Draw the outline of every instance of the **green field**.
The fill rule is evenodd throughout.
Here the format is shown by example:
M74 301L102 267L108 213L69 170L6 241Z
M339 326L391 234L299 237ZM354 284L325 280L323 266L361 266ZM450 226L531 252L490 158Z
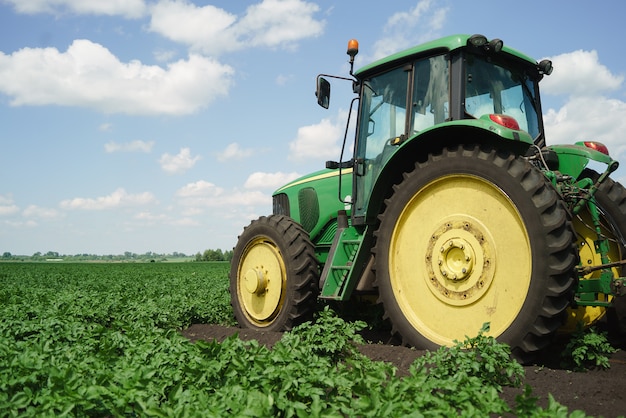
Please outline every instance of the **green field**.
M553 402L549 411L541 411L528 396L509 406L500 399L501 386L519 384L522 367L508 359L508 349L481 335L471 342L475 350L464 351L457 347L424 356L413 365L409 376L397 377L392 365L372 361L359 354L354 343L359 338L355 333L363 324L346 323L328 310L322 311L315 325L306 324L287 334L270 350L254 342L244 342L234 337L220 344L213 342L189 343L178 331L194 322L233 325L228 290L228 263L147 263L143 264L103 263L0 263L0 416L269 416L448 416L453 415L484 416L512 410L516 415L567 416L566 409Z

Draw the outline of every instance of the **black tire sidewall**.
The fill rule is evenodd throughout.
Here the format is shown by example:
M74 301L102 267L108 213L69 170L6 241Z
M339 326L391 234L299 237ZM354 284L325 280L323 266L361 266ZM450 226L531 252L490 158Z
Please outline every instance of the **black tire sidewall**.
M233 252L230 274L230 286L231 302L236 319L242 327L267 331L288 331L298 324L312 317L312 307L316 298L316 277L301 277L305 275L312 275L317 269L316 259L311 259L311 254L302 254L294 251L294 239L289 240L285 231L291 228L295 228L299 231L295 240L304 241L304 245L312 250L313 246L306 232L291 218L281 215L272 215L268 217L262 217L252 222L240 236ZM286 281L284 285L282 308L274 318L266 326L260 326L250 320L239 300L239 281L238 274L239 266L249 244L260 237L262 237L273 243L281 254L285 269ZM308 258L307 262L310 266L302 273L302 257ZM309 295L304 307L299 306L301 301L299 297ZM302 287L303 280L311 282Z

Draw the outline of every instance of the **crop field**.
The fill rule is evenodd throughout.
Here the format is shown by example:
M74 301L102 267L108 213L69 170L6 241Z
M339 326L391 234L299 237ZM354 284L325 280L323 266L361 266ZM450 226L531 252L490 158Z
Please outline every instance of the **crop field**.
M221 343L201 341L192 344L179 332L193 323L234 325L228 291L228 263L67 263L0 263L0 416L269 416L484 416L509 412L515 415L570 416L566 408L551 400L546 409L538 408L529 388L511 406L501 399L502 386L519 386L523 368L508 359L508 348L480 334L462 344L475 349L461 351L461 345L423 356L413 364L407 376L398 376L391 364L373 361L358 352L355 344L360 338L356 332L365 324L345 322L327 309L322 310L315 325L306 324L285 335L272 349L232 337Z

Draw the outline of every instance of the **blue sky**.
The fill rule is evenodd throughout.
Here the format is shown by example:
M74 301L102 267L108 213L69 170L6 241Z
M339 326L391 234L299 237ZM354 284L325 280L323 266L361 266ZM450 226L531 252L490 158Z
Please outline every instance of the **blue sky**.
M606 142L613 156L626 161L626 55L624 51L626 3L618 0L594 2L550 1L505 2L501 1L399 0L393 2L273 0L243 1L139 0L0 0L0 252L30 255L36 252L119 254L124 252L193 253L209 248L231 249L243 227L258 216L271 213L271 192L294 177L322 168L327 159L337 159L351 95L348 86L334 83L330 110L319 109L314 98L315 77L319 72L347 75L346 41L356 37L361 44L356 67L391 53L437 37L458 33L480 33L497 38L537 59L552 58L555 72L541 82L548 144L569 143L587 138ZM626 163L615 175L623 184L626 179Z

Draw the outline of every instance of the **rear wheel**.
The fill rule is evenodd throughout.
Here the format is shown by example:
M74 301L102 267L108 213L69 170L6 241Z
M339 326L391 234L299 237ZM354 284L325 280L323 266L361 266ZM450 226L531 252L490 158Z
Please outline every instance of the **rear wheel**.
M571 296L576 258L573 243L574 238L568 216L555 191L546 181L542 174L522 159L493 151L484 151L476 147L444 150L441 155L430 155L426 162L418 164L412 172L405 174L402 182L394 187L394 193L386 202L386 208L381 218L375 247L377 284L386 315L392 323L393 331L401 336L404 343L426 349L452 344L478 332L484 323L490 323L490 334L511 346L513 354L522 361L530 360L531 355L546 345L564 319L563 315Z
M242 327L272 331L285 331L311 318L314 309L317 293L318 267L313 246L306 231L291 218L280 215L273 215L253 221L242 233L234 250L230 273L230 285L231 301L237 321Z
M621 261L626 255L626 190L620 183L614 182L611 178L607 178L600 186L595 195L601 213L602 234L609 240L609 262ZM585 209L573 219L577 237L577 242L582 266L592 266L601 264L600 255L595 252L595 244L596 234L589 214ZM568 321L560 330L565 333L573 333L580 321L586 327L593 325L603 318L608 310L603 307L580 306L568 309ZM626 297L613 298L615 318L619 323L613 324L617 327L626 328L626 311ZM599 178L599 174L593 170L585 169L580 178L590 178L595 181ZM623 277L626 272L624 268L613 267L614 276ZM600 277L601 271L596 271L580 278L584 280ZM626 329L620 329L623 334Z

